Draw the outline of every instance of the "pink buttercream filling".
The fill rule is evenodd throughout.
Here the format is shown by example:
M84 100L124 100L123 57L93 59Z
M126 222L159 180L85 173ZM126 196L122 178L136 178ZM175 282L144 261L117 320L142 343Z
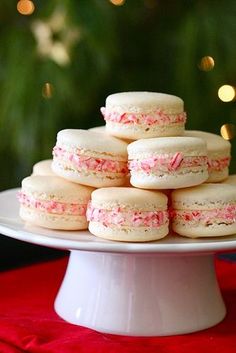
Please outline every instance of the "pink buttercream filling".
M193 156L185 157L182 153L178 152L173 155L165 154L140 160L129 160L129 169L132 171L143 171L149 174L151 172L160 171L158 170L175 171L180 168L195 167L207 167L208 158L205 156Z
M49 213L62 215L62 214L78 216L85 216L86 214L87 206L88 205L84 204L64 203L50 200L38 200L28 195L21 191L22 192L19 192L17 196L20 203L22 205L26 207L34 208L40 211Z
M101 107L101 112L104 117L105 121L130 125L135 124L147 125L150 126L155 125L178 124L185 124L186 120L186 113L182 112L178 114L169 114L160 109L150 114L145 114L123 113L119 113L115 111L110 111L104 107Z
M207 225L208 224L212 224L217 218L217 222L221 221L225 223L231 224L235 222L236 222L236 205L228 205L222 208L210 210L170 210L170 216L174 221L195 222L203 222Z
M64 149L56 145L53 149L53 156L55 160L56 158L68 160L78 169L80 169L91 170L97 172L101 172L116 173L127 174L128 172L127 162L107 159L98 158L85 156L86 155L80 155L79 152L77 154L68 152Z
M168 223L168 211L133 211L123 210L119 207L111 210L103 209L96 207L89 203L87 211L87 221L99 222L106 226L112 225L121 226L144 227L159 227Z
M208 165L209 172L218 171L222 171L224 169L229 167L231 157L225 157L224 158L212 160L210 159L209 158Z

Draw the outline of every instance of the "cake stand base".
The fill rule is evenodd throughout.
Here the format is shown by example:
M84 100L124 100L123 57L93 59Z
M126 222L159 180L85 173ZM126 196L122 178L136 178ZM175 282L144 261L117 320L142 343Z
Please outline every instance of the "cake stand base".
M125 253L91 252L72 250L67 270L55 302L55 309L59 316L71 323L87 327L105 333L135 336L160 336L182 334L194 332L213 326L218 323L224 318L226 311L218 285L215 273L213 254L167 254L147 253L143 254Z

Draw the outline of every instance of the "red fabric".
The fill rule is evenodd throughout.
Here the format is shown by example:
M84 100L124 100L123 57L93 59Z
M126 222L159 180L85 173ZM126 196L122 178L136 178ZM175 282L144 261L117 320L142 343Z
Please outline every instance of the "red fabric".
M170 337L148 338L134 338L103 334L81 327L68 324L58 317L53 310L53 303L66 267L67 259L63 259L19 269L10 271L0 274L0 353L20 353L24 352L37 353L104 353L108 352L115 353L168 353L200 353L220 353L224 352L235 353L236 349L236 263L217 260L216 264L219 281L228 310L227 316L224 321L213 328L196 333Z

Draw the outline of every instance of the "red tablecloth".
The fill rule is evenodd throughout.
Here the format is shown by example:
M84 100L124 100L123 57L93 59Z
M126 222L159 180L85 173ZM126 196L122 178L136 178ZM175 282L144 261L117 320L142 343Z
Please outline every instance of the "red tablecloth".
M99 353L141 353L145 352L150 353L183 353L187 352L216 353L220 352L235 353L236 349L236 263L217 260L216 264L219 281L228 310L227 316L224 321L213 328L192 334L169 337L149 338L134 338L103 334L81 327L68 324L58 317L53 310L53 303L66 267L67 259L63 259L0 273L0 353L20 353L24 352L41 353L90 353L94 352Z

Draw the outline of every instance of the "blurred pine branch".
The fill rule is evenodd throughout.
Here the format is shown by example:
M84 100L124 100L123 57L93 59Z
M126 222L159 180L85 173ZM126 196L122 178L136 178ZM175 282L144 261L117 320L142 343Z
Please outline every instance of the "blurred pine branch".
M36 10L31 16L22 16L16 10L16 2L2 0L0 4L0 138L1 189L18 185L23 177L30 173L32 164L38 160L50 157L57 131L64 128L86 128L103 123L98 108L104 104L105 96L114 92L128 90L148 90L164 92L179 95L184 99L188 116L188 128L202 129L219 133L220 126L224 123L236 121L235 103L222 103L217 96L217 90L223 83L236 84L236 68L235 64L236 50L235 38L236 34L236 1L227 0L227 7L223 1L203 0L192 1L182 0L177 1L155 0L127 0L123 6L116 7L107 0L51 0L47 2L34 1ZM41 54L39 48L39 40L32 29L36 22L51 31L51 44L44 45L48 54ZM201 72L198 67L201 56L210 55L215 59L215 68L209 72ZM48 81L54 88L52 99L45 99L42 95L42 87ZM50 49L56 43L56 49Z

